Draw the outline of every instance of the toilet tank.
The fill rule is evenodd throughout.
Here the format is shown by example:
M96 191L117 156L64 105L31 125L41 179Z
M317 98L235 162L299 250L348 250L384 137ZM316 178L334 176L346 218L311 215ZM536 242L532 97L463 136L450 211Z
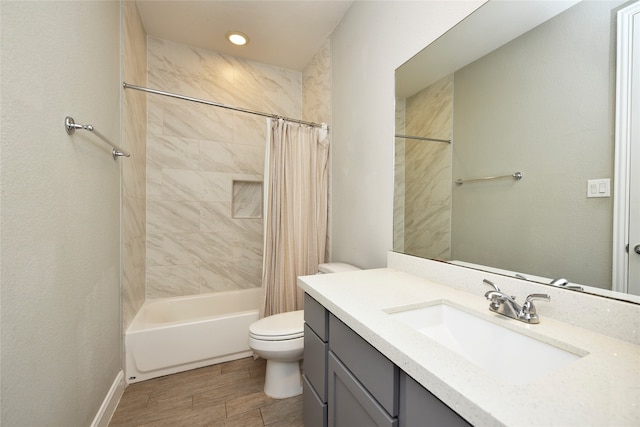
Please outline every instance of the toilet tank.
M318 266L318 274L337 273L360 270L359 268L349 264L336 262L337 263L323 263Z

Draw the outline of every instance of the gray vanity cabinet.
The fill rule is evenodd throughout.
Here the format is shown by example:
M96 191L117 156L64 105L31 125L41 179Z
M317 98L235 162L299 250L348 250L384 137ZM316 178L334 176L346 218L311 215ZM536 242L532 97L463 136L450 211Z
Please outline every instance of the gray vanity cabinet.
M311 297L305 293L304 318L305 316L304 337L303 388L303 419L305 427L322 427L327 426L327 366L329 329L328 318L328 311Z
M310 296L305 294L305 323L303 375L303 418L305 427L359 427L369 426L392 427L417 427L430 426L447 427L470 426L467 422L398 367Z
M470 424L418 383L405 373L401 371L400 382L400 400L399 427L413 427L417 426L432 427L461 427L472 426Z
M384 409L371 395L368 391L336 356L330 351L328 368L329 380L329 399L328 403L329 411L329 425L335 427L369 426L388 427L398 427L398 419L389 415Z
M329 425L335 427L367 426L394 427L398 425L399 368L352 330L333 315L329 313L329 328L330 332L328 370L328 399Z

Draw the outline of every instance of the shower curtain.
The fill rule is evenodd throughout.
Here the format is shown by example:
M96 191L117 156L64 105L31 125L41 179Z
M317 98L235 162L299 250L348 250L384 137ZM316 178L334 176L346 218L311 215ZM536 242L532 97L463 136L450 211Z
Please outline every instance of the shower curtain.
M326 128L309 127L287 122L281 119L275 120L268 119L269 128L265 162L265 191L264 240L262 285L264 293L264 303L261 310L261 317L302 309L303 294L296 284L297 276L315 274L320 263L324 262L327 229L328 161L329 142Z

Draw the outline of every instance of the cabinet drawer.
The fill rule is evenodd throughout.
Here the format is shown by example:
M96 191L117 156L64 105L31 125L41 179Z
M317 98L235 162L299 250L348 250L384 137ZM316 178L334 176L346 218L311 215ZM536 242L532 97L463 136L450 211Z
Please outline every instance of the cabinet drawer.
M304 302L304 317L305 321L314 332L319 336L322 341L327 342L328 340L328 311L312 297L305 293Z
M329 379L328 383L329 387L328 415L329 425L335 427L374 426L383 427L397 427L398 420L390 416L384 409L367 391L340 361L330 352L328 358Z
M305 427L327 427L327 404L322 402L316 394L312 387L305 376L303 376L303 422Z
M328 344L322 341L306 323L304 326L304 356L303 371L310 384L314 389L323 403L327 401L326 389L327 379L327 356Z
M402 371L400 381L400 416L399 414L400 427L411 427L415 426L434 427L444 426L459 427L467 427L471 425L454 411L409 376Z
M399 375L399 368L336 317L330 313L329 327L330 335L329 348L362 384L389 414L394 417L398 415Z

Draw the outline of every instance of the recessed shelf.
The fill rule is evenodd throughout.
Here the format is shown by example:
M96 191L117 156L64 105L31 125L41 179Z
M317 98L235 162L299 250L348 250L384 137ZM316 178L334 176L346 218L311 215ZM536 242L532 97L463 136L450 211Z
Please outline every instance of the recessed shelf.
M263 185L262 181L233 180L232 189L232 218L241 219L262 219L263 215Z

